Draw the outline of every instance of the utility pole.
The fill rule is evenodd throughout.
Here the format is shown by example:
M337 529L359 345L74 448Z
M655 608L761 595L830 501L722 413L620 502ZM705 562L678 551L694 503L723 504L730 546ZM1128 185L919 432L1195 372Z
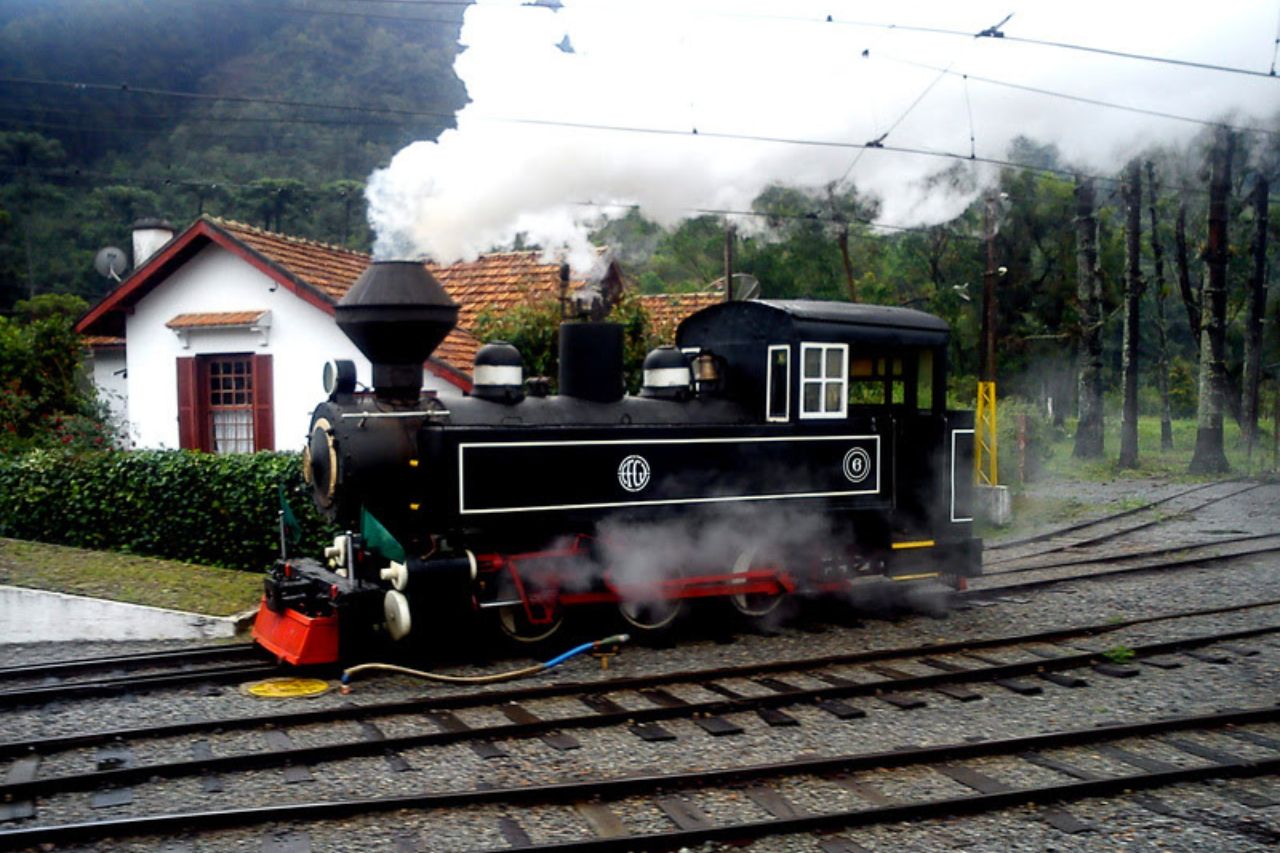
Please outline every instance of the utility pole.
M981 381L994 383L996 378L995 334L996 330L996 302L995 289L997 273L995 261L994 241L995 233L995 212L996 198L994 194L989 194L985 200L984 215L984 232L986 248L986 268L983 275L983 290L981 335L982 339L982 348L980 370Z
M736 227L732 224L728 224L725 231L724 262L725 302L733 300L734 242L736 234Z
M984 274L981 333L982 343L977 399L975 446L975 482L981 485L995 486L998 482L997 455L996 372L995 338L996 334L996 280L999 273L996 267L994 246L997 196L992 191L986 198L984 210L984 232L986 243L986 267Z

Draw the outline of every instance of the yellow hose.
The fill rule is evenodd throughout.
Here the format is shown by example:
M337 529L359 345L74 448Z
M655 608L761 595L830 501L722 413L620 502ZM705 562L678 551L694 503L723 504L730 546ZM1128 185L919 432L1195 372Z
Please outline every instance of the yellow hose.
M606 646L623 644L629 640L629 634L617 634L592 642L584 643L550 660L507 672L473 676L460 676L429 672L393 664L379 663L369 663L357 665L344 670L341 677L342 690L347 693L352 676L365 671L376 670L392 672L444 683L482 684L501 682L535 674L552 668L585 651Z
M424 671L398 665L382 663L368 663L351 667L343 671L342 682L344 686L348 684L352 676L364 671L379 670L408 675L428 680L449 683L467 683L476 684L500 682L533 674L544 669L544 664L538 663L524 668L501 673L472 676L462 676Z

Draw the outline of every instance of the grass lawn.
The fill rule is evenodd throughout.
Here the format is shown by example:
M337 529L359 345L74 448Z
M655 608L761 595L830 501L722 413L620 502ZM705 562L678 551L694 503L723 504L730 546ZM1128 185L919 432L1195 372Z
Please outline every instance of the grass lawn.
M256 606L262 594L263 574L200 566L174 561L113 552L97 551L40 543L0 538L0 584L55 591L218 616L234 615Z
M1014 516L1011 525L998 528L979 523L980 535L987 537L1016 537L1046 526L1060 526L1090 516L1127 509L1146 502L1137 497L1101 506L1092 501L1070 495L1070 482L1100 483L1119 480L1158 479L1190 484L1237 476L1275 477L1276 468L1269 423L1260 426L1267 431L1255 446L1250 467L1239 429L1230 417L1225 419L1224 449L1232 471L1223 475L1191 475L1187 471L1195 446L1197 428L1195 419L1173 420L1173 449L1160 450L1160 423L1157 417L1140 417L1138 468L1122 469L1117 466L1120 443L1120 417L1108 417L1105 424L1104 458L1087 462L1073 458L1075 419L1068 420L1064 431L1057 436L1047 432L1039 472L1026 484L1019 482L1015 445L1007 428L1001 430L999 479L1012 490ZM1068 483L1068 488L1053 490L1042 487L1048 483Z
M1137 469L1119 469L1116 463L1120 447L1120 418L1112 417L1105 422L1104 459L1095 461L1076 460L1073 456L1075 419L1068 420L1065 435L1050 443L1051 454L1044 467L1041 479L1099 481L1118 478L1167 477L1188 482L1219 479L1219 475L1197 476L1187 473L1195 446L1197 427L1195 419L1177 419L1172 422L1173 448L1167 451L1160 450L1160 423L1158 417L1140 417L1138 424L1139 442L1138 465ZM1258 445L1253 450L1251 466L1246 459L1246 450L1239 429L1231 417L1224 418L1224 449L1232 472L1226 476L1261 475L1274 473L1276 469L1269 424L1261 424Z

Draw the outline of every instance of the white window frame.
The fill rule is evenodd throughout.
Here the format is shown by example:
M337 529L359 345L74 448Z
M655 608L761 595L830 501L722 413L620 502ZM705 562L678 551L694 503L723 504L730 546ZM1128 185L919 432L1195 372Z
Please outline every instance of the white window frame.
M790 345L772 345L767 348L767 356L765 380L766 388L765 414L767 422L790 422L791 381L790 358ZM779 350L785 353L787 358L785 371L786 383L785 397L783 403L783 413L780 417L773 415L772 383L773 373L773 354Z
M799 400L800 418L805 419L837 419L846 417L848 401L848 379L849 349L848 344L818 343L800 343L800 391ZM825 375L826 353L833 349L841 351L841 366L839 379L841 388L839 397L840 401L839 409L834 411L810 411L805 404L805 390L810 383L818 383L824 392L826 384L836 379ZM805 377L806 353L815 349L821 353L819 363L822 367L823 375L818 377ZM825 393L819 394L820 407L825 399Z

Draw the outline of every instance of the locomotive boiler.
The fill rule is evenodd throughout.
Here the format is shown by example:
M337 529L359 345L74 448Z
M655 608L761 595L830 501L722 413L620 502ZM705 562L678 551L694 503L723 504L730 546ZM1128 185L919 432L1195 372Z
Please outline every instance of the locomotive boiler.
M932 314L901 308L803 300L726 302L703 309L680 324L675 344L648 354L638 395L624 391L622 327L604 322L565 322L560 329L558 394L550 396L546 379L524 376L520 353L510 344L491 342L477 352L470 394L448 400L422 390L423 363L453 327L458 309L424 266L411 262L375 262L335 309L339 326L372 362L373 391L357 390L354 365L336 361L325 368L326 399L314 411L303 464L318 507L347 530L326 553L327 561L283 560L270 570L254 631L257 642L292 663L320 663L358 655L373 642L427 643L434 627L486 615L514 640L542 641L579 607L614 607L633 632L667 627L697 598L753 620L769 616L788 596L855 595L864 584L939 578L957 585L980 572L980 544L971 530L973 413L945 409L948 326Z

